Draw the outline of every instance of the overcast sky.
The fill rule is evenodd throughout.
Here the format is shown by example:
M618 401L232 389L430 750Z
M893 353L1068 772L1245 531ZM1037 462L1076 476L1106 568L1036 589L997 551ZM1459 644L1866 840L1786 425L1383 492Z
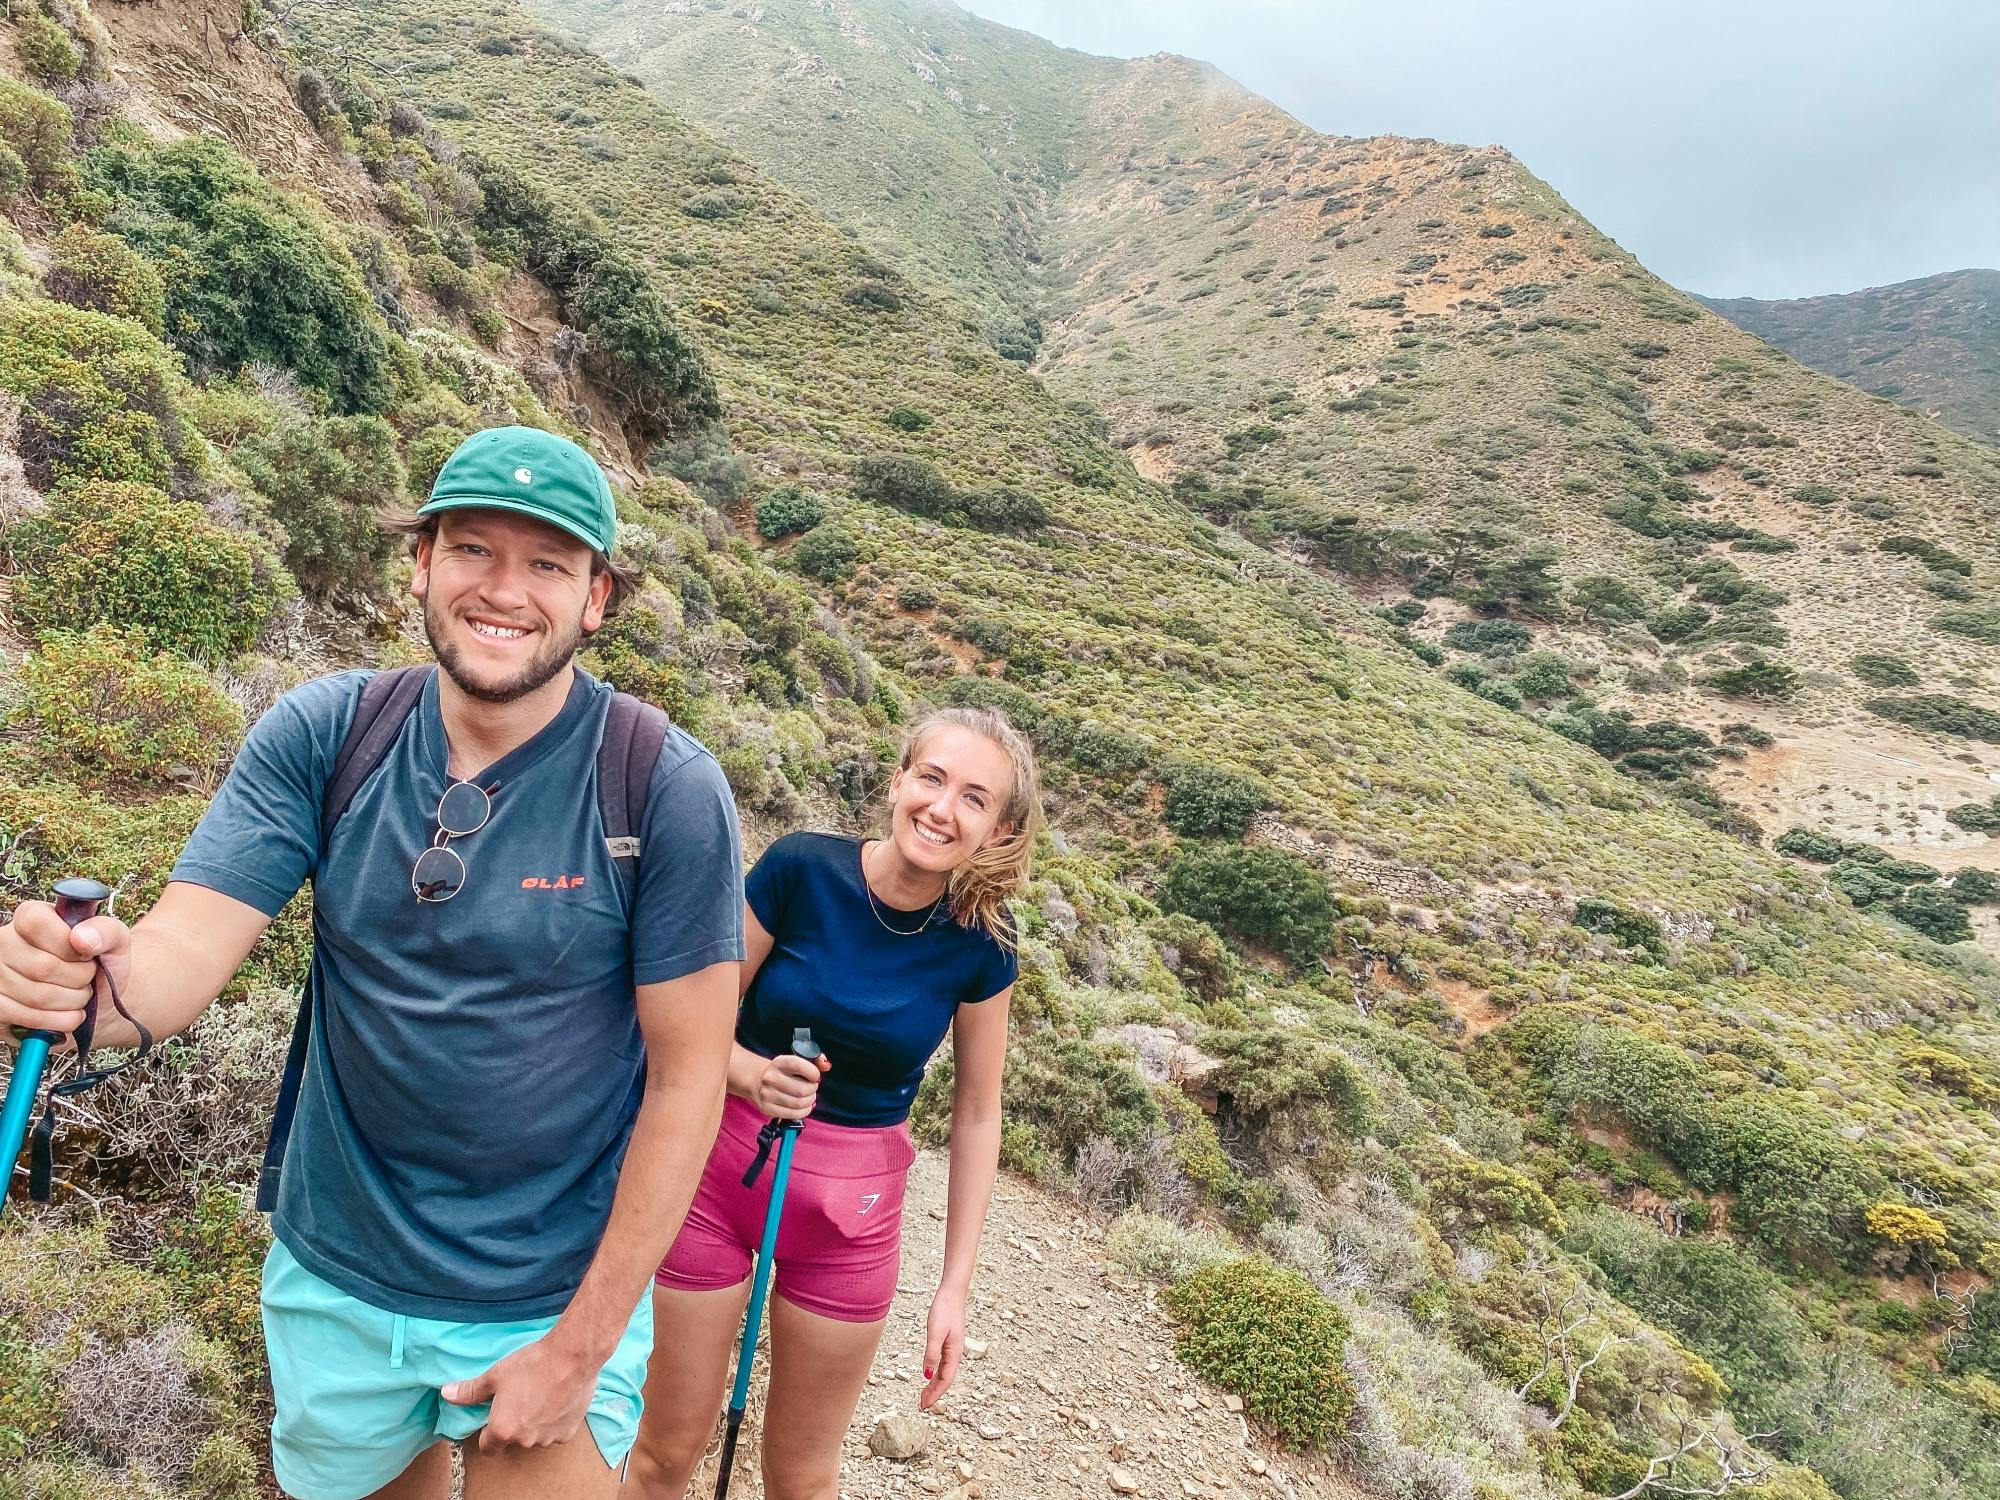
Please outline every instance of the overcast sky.
M1791 297L1852 290L1970 266L2000 267L2000 5L1988 0L1658 0L1133 0L963 0L975 13L1092 53L1129 57L1163 50L1205 59L1317 129L1341 135L1395 134L1507 147L1592 221L1674 285L1712 296Z

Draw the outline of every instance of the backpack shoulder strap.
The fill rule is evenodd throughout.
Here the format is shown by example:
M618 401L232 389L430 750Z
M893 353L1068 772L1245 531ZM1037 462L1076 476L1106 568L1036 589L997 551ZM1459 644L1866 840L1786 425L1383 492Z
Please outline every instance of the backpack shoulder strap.
M382 760L417 703L432 668L418 666L378 672L363 683L352 720L330 772L321 808L320 847L323 855L333 827L349 807L356 792ZM313 984L310 977L302 991L257 1187L256 1208L267 1213L275 1210L282 1165L308 1058L312 1022Z
M321 825L322 850L334 825L345 814L359 788L378 767L410 715L435 667L411 666L376 673L363 684L350 727L333 764L323 799Z
M662 709L622 692L613 692L598 753L597 774L599 811L607 847L623 883L628 913L636 897L643 826L652 777L670 722Z

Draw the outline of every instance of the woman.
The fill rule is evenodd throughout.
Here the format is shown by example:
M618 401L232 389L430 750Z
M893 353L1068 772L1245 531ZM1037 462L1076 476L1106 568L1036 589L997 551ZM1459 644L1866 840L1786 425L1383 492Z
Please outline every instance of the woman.
M1007 900L1021 893L1042 818L1037 769L1027 740L997 711L961 708L933 713L910 732L888 792L886 836L872 841L799 832L776 841L748 876L743 992L722 1127L686 1222L655 1282L656 1341L628 1486L648 1500L679 1500L716 1427L770 1191L769 1170L744 1187L765 1119L811 1119L797 1139L776 1253L770 1320L771 1374L761 1443L768 1500L835 1500L842 1442L863 1388L896 1290L904 1186L913 1155L907 1118L928 1058L950 1029L954 1064L944 1276L929 1310L920 1408L930 1409L952 1385L964 1348L967 1299L999 1157L1001 1079L1015 961ZM795 1027L807 1027L825 1054L816 1067L788 1052Z

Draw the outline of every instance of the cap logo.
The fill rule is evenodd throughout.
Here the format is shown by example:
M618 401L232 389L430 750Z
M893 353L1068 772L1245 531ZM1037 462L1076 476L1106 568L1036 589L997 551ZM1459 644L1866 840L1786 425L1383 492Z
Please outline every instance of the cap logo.
M513 476L518 483L525 485L531 483L534 477L531 468L523 466L516 468Z

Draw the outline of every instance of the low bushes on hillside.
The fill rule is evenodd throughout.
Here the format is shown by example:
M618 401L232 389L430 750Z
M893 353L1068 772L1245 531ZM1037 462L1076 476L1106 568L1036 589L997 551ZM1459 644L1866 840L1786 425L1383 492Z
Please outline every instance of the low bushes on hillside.
M188 388L174 355L136 323L124 318L44 301L0 301L0 390L20 401L18 449L27 480L45 493L62 483L100 479L133 482L170 490L206 465L199 439L183 420L181 409Z
M835 521L825 521L815 526L801 537L790 554L790 560L801 571L823 582L831 583L850 574L860 554L859 542L850 531Z
M380 511L403 502L406 480L392 428L378 416L308 418L290 423L269 434L250 437L231 456L268 504L273 519L285 530L284 561L305 589L322 597L344 588L370 595L381 590L383 567L400 545L399 539L380 528Z
M2000 743L2000 713L1949 695L1939 694L1917 694L1898 697L1880 697L1864 700L1863 707L1873 713L1927 732L1950 734L1991 743Z
M1182 836L1241 838L1257 814L1273 804L1272 792L1263 783L1243 775L1191 761L1174 761L1164 768L1166 792L1162 816L1169 827Z
M817 496L797 485L786 485L778 488L759 502L755 515L755 524L760 535L769 540L776 540L788 535L809 531L824 521L826 513L824 505Z
M60 233L51 246L50 264L43 277L44 290L54 299L75 306L132 319L157 336L163 331L165 311L165 283L157 267L120 237L74 223Z
M627 428L641 450L720 417L720 398L699 347L682 330L670 301L644 267L616 245L596 219L560 208L546 192L495 161L474 157L469 160L481 194L477 226L495 256L514 261L541 279L562 302L567 319L591 336L590 361L607 363L604 383L627 398Z
M16 562L15 605L22 622L38 628L80 630L101 623L144 632L156 647L219 662L250 646L276 601L252 587L255 562L244 540L210 520L198 506L140 484L95 482L60 490L46 513L17 525L7 538Z
M89 183L112 197L115 207L105 224L167 270L166 332L198 371L228 372L258 361L294 370L300 380L325 392L342 412L378 412L388 405L391 395L387 334L352 258L288 196L267 183L232 147L211 137L196 137L171 145L133 150L102 148L89 157Z
M1902 687L1919 685L1922 679L1919 673L1903 658L1887 653L1859 653L1852 660L1851 665L1856 677L1869 686L1880 687Z
M1176 1348L1181 1357L1205 1377L1242 1396L1247 1412L1286 1444L1297 1449L1320 1447L1341 1435L1354 1407L1354 1388L1341 1359L1349 1331L1345 1316L1301 1276L1262 1260L1243 1258L1199 1268L1169 1288L1161 1299L1177 1319Z
M1309 964L1332 944L1339 911L1325 874L1314 864L1275 848L1205 847L1178 851L1167 873L1163 897L1168 905L1247 942L1273 948L1296 964Z
M980 530L996 533L1033 531L1047 524L1050 518L1044 503L1025 491L1006 487L975 491L956 491L935 468L923 460L905 455L870 455L857 463L854 482L858 496L921 517L965 524Z
M152 653L143 635L100 625L87 632L53 632L22 667L23 708L38 725L46 752L80 768L116 779L162 780L183 769L201 782L213 783L243 731L243 711L216 687L205 672L174 656Z

